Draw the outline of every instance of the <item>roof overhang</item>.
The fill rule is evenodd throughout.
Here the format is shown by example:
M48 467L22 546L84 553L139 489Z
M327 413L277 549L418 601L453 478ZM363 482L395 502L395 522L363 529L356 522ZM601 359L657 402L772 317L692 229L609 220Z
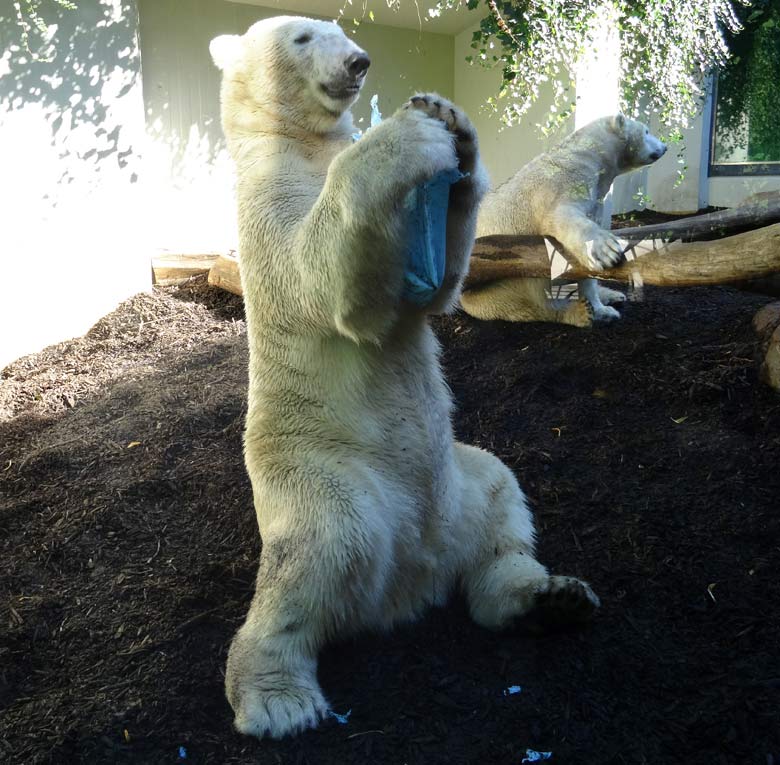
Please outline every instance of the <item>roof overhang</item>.
M435 0L401 0L395 9L387 7L386 0L228 0L233 2L264 7L277 11L281 14L288 12L328 18L358 19L367 23L448 35L456 35L478 22L483 14L478 10L470 11L463 3L454 9L442 12L439 17L431 17L427 10L435 5ZM373 22L369 16L369 10L373 15Z

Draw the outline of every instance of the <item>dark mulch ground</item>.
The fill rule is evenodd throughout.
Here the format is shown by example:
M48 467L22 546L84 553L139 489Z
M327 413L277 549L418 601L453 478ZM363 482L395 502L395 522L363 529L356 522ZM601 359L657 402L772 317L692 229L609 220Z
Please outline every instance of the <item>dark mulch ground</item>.
M626 305L622 322L587 332L559 326L480 323L461 315L436 321L459 412L455 425L461 438L493 450L516 470L537 511L541 558L557 571L586 577L604 599L594 624L581 631L545 636L488 633L470 624L462 602L387 636L366 636L325 651L320 679L336 711L353 710L346 726L331 720L317 730L284 742L259 742L234 734L222 687L226 648L250 601L260 547L241 452L247 355L240 301L198 286L136 297L99 323L88 335L11 364L2 374L0 403L0 761L6 763L176 763L182 746L192 763L488 763L519 765L527 748L554 752L552 763L755 764L780 763L780 397L757 383L751 315L769 299L725 289L646 290L644 301ZM524 687L515 697L501 694L512 683Z

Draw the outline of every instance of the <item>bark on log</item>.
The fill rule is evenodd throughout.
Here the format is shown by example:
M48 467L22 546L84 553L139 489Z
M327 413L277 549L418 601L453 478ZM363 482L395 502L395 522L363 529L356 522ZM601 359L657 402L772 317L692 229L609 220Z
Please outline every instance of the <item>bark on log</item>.
M637 243L625 262L616 267L593 272L577 265L565 272L564 281L574 281L588 276L627 282L663 286L693 286L723 284L761 277L780 270L780 223L713 241L665 243L657 239ZM464 289L501 278L514 277L527 277L549 278L550 274L547 248L542 238L494 236L477 239Z
M237 295L243 295L240 276L239 266L237 257L230 255L220 255L213 264L208 275L208 283L214 286L219 287Z
M679 240L684 242L713 240L740 233L780 222L780 194L768 191L764 196L754 195L741 206L657 224L612 230L612 233L619 238L634 241L649 239Z
M207 274L218 258L218 253L194 254L186 254L164 253L152 258L153 283L162 286L168 286L182 284L194 276Z

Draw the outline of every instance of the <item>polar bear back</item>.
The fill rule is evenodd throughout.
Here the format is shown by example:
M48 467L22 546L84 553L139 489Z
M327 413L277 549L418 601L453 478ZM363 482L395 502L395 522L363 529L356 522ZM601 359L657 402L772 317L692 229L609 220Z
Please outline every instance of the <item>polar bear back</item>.
M616 115L597 119L570 135L554 148L538 156L519 170L514 176L486 196L481 207L478 222L478 235L502 234L517 235L545 235L551 232L551 216L564 204L575 206L592 221L597 216L604 198L616 176L653 162L653 154L664 145L640 122Z

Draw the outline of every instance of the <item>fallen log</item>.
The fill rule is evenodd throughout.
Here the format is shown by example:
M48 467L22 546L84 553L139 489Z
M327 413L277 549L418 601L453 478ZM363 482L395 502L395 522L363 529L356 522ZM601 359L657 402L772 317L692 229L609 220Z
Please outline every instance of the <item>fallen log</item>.
M615 267L598 271L568 265L560 281L573 281L589 277L660 286L696 286L724 284L762 277L780 271L780 222L773 225L711 241L665 243L664 239L647 239L630 246L626 261ZM477 239L464 289L496 280L514 277L550 278L550 247L542 237L491 236Z
M631 241L638 241L644 239L662 239L668 241L679 240L685 242L719 239L780 222L780 194L773 192L765 192L751 196L742 206L656 224L618 229L614 229L612 233L619 238Z
M713 241L667 243L657 239L644 240L631 246L625 262L613 268L597 271L570 265L560 280L569 282L588 277L659 286L699 286L725 284L762 277L780 271L780 223ZM543 237L502 236L482 237L476 240L464 289L500 279L515 278L550 278L550 254L557 243L545 241ZM243 295L237 257L220 255L209 272L208 283L239 295Z
M218 257L218 253L194 254L163 253L152 258L153 283L160 286L167 286L183 284L194 276L207 274L214 264Z
M220 255L213 264L208 274L208 283L237 295L243 295L240 276L239 266L237 257L232 255Z

